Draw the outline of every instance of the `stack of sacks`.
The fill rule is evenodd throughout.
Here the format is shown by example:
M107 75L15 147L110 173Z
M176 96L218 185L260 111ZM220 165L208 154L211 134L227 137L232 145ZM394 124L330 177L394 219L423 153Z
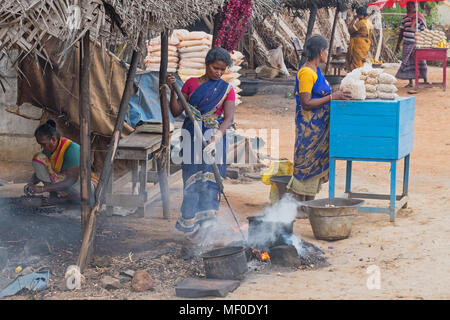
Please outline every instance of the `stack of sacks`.
M398 80L393 76L387 73L381 73L378 77L378 97L381 99L389 99L393 100L397 98L399 97L396 93L398 90L395 84Z
M443 31L435 30L430 30L426 29L421 32L416 33L415 36L415 44L417 48L425 48L440 47L440 43L445 42L447 41L446 36L444 32Z
M364 81L366 90L366 99L374 99L378 98L378 76L383 72L382 69L375 69L367 68L363 67L362 69L361 67L361 75L360 79Z
M148 71L160 71L161 55L161 41L160 36L156 38L152 39L147 43L147 56L144 61L145 61L146 69ZM168 72L176 72L178 65L178 50L177 46L180 42L177 36L173 34L169 39L168 54Z
M205 58L212 44L212 35L199 31L188 32L187 30L181 29L174 31L180 41L177 46L180 55L180 59L178 73L180 79L184 82L191 77L201 77L205 72Z
M238 72L240 71L242 67L240 65L242 64L244 56L241 52L237 51L234 51L231 55L232 63L230 67L228 67L226 71L222 77L222 79L228 82L232 85L236 95L236 99L235 104L236 106L242 103L239 93L243 90L239 88L240 83L239 77L242 75Z
M361 80L363 80L365 84L366 94L366 99L374 99L378 98L383 99L395 99L399 96L396 93L398 90L395 84L397 80L394 76L384 73L382 69L372 69L364 67L361 70Z

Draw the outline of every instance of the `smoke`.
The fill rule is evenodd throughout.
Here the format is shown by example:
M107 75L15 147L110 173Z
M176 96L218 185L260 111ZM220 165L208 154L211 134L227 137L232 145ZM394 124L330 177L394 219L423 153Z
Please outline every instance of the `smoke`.
M285 194L282 199L272 206L265 208L264 213L264 221L280 222L285 223L290 223L295 220L297 213L297 208L299 205L299 201L295 200L293 196L289 194Z
M268 246L273 246L285 244L292 245L295 247L299 255L302 255L304 249L299 236L293 234L293 224L297 215L297 209L300 204L291 194L285 194L281 200L274 205L265 208L263 216L260 219L261 223L257 223L249 232L249 245L255 248L267 249Z

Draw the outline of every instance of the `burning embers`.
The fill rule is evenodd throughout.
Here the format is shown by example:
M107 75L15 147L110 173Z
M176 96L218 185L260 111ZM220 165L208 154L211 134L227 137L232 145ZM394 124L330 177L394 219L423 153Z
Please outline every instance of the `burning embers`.
M260 261L266 262L270 261L270 256L268 252L266 251L262 252L261 250L256 249L252 249L252 257Z

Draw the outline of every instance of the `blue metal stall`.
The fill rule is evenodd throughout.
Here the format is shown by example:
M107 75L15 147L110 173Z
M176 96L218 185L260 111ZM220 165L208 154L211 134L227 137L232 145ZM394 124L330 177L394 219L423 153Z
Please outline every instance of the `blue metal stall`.
M350 198L389 200L389 208L371 207L361 207L359 211L375 213L389 213L391 222L395 220L396 211L407 206L410 156L413 145L415 97L401 97L395 100L370 100L360 101L354 100L344 101L334 100L331 104L330 127L330 141L329 198L335 198L335 168L336 160L342 160L347 161L346 172L345 195ZM390 195L351 192L352 163L355 161L389 162L391 166L390 181ZM404 158L403 191L401 195L396 195L396 184L397 162Z

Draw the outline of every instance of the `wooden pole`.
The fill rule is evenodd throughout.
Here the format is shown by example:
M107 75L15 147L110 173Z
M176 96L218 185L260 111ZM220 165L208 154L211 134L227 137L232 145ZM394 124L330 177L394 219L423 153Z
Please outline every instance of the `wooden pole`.
M215 43L218 35L218 31L217 29L220 17L220 16L222 13L222 9L221 9L214 15L213 20L213 32L212 47L215 47Z
M252 23L249 23L248 28L249 49L249 68L253 70L255 68L254 59L254 50L253 31L253 27Z
M90 32L88 30L80 42L80 64L79 87L79 110L80 132L80 187L81 209L81 224L82 232L85 232L88 220L90 209L91 180L90 143L90 65L91 61L90 38Z
M333 24L332 29L329 46L329 52L326 65L325 72L324 74L327 75L332 54L332 50L334 41L336 28L339 15L339 11L337 7L336 6L336 10Z
M168 63L168 30L166 30L161 33L161 59L159 75L160 100L162 119L163 129L161 147L158 153L157 164L157 168L162 201L163 205L163 217L168 220L169 216L169 188L168 181L170 154L170 128L168 106L167 99L166 86L164 85L166 80Z
M133 84L136 72L140 54L140 51L133 50L133 53L131 63L128 72L124 90L121 101L118 114L115 125L104 162L103 168L101 173L99 182L95 193L96 199L95 203L90 212L89 219L86 230L83 233L82 243L77 263L77 264L82 272L85 268L89 259L88 254L92 247L95 233L95 227L96 213L100 210L103 199L105 188L108 184L112 171L112 166L116 153L124 122L125 116L128 110L128 105L132 92ZM138 48L142 50L142 34L140 34L138 40Z
M310 9L310 14L308 22L307 31L305 39L305 43L303 46L304 50L306 42L310 37L312 33L316 18L318 9L316 5L314 3ZM300 65L303 65L306 61L306 56L303 55L301 60Z

